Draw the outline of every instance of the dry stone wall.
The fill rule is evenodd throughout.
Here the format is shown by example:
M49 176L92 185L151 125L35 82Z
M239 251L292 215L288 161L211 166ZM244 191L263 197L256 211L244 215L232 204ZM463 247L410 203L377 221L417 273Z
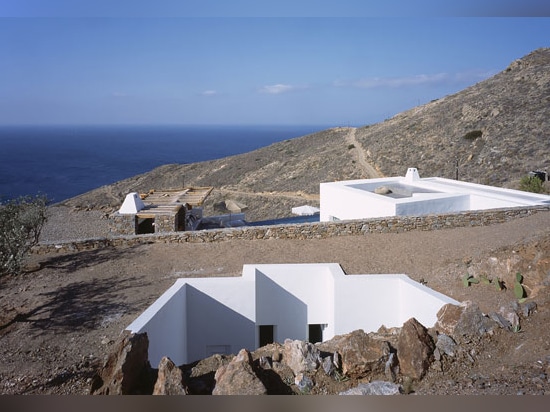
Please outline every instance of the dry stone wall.
M42 254L54 252L73 252L101 248L111 246L130 246L149 243L198 243L227 241L237 239L251 240L258 239L318 239L338 236L359 235L365 235L371 233L398 233L417 230L426 231L459 227L484 226L501 223L515 219L529 216L538 213L550 213L550 206L534 206L523 208L497 209L478 211L471 211L459 213L418 216L406 216L335 222L323 222L269 226L246 227L217 229L198 231L187 231L138 235L114 236L92 239L82 239L70 241L41 243L33 248L33 253Z

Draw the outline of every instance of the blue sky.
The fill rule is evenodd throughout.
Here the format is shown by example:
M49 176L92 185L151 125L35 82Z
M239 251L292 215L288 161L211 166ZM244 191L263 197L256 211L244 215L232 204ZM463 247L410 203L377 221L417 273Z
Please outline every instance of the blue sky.
M186 2L196 6L169 13L166 7L146 8L151 2L134 2L134 9L85 8L89 2L79 0L46 2L0 0L0 124L276 124L365 125L381 121L399 112L461 90L505 69L509 63L540 47L550 47L550 17L488 17L484 15L507 15L506 7L499 8L499 14L481 6L470 12L465 0L462 12L455 10L411 13L402 16L391 10L381 8L352 13L355 1L341 1L338 9L329 7L329 2L317 2L316 15L308 17L298 5L290 13L273 8L263 12L253 6L259 2L235 1L232 9L197 7L209 2ZM247 13L239 13L237 4L248 4ZM510 2L509 15L514 14L514 2ZM109 3L97 0L95 6ZM399 2L388 2L387 8ZM425 0L424 5L437 3Z

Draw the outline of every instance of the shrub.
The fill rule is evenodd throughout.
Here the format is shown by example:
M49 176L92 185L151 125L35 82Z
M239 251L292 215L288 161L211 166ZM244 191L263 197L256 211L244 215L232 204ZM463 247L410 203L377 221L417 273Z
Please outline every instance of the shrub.
M526 175L521 178L519 188L520 186L520 190L529 192L538 193L543 193L544 189L543 185L543 181L539 178L535 176Z
M463 136L464 139L469 140L474 140L482 136L483 132L480 130L474 130L467 133Z
M42 229L47 219L46 214L46 208L48 201L45 196L25 196L0 204L0 275L13 274L17 274L21 273L24 260L31 248L38 243L39 237Z
M354 149L355 147L355 145L353 144L349 144L347 148L348 148L348 150Z

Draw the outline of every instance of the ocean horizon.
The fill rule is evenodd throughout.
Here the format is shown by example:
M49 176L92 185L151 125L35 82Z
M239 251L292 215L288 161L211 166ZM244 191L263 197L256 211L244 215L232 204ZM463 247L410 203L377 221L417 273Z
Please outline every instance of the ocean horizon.
M333 127L317 125L43 125L14 125L0 127L0 201L28 195L45 195L54 204L102 186L144 173L165 164L187 164L222 158L247 152L281 141L299 137Z

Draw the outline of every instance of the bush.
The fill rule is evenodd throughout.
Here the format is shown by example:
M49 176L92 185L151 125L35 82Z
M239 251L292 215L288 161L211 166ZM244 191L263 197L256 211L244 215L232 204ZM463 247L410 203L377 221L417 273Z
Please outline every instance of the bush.
M39 237L42 229L47 219L46 214L46 208L48 201L45 196L25 196L0 204L0 275L13 274L17 274L21 273L24 260L32 247L38 243Z
M543 181L539 178L535 176L526 175L521 178L520 183L520 190L536 193L544 193Z

